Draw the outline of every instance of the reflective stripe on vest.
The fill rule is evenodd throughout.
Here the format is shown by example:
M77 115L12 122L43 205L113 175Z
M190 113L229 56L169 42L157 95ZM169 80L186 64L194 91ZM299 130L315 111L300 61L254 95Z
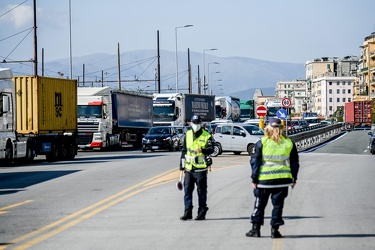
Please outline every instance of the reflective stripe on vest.
M195 151L199 148L205 148L208 141L211 136L211 134L204 130L203 130L201 135L197 138L194 140L193 130L188 130L186 133L186 142L187 152L185 156L185 162L184 166L187 170L198 169L203 169L207 168L207 166L205 160L205 155L201 152L202 153L198 153Z
M291 172L289 161L289 156L291 151L293 147L292 141L288 138L283 137L280 143L277 143L271 139L266 137L262 137L262 164L260 168L259 176L258 180L272 180L277 179L288 178L293 179Z

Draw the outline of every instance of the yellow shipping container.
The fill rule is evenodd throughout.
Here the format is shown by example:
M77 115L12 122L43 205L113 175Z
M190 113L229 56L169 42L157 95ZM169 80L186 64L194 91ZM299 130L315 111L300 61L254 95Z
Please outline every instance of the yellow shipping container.
M71 132L75 133L77 130L77 85L76 80L35 76L17 76L12 79L15 83L16 99L16 129L19 134L41 134Z

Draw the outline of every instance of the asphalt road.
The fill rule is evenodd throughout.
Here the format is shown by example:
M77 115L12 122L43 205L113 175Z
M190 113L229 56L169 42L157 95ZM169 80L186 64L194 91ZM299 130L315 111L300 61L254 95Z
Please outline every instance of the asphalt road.
M374 156L366 151L368 140L367 131L354 131L312 152L300 154L301 167L297 186L290 192L285 204L284 213L285 225L280 230L285 237L274 241L270 237L270 225L271 203L267 207L265 224L262 228L262 238L249 238L244 235L250 228L249 218L254 202L250 180L249 156L244 153L238 156L226 153L213 159L214 164L209 176L208 203L209 209L206 221L179 221L183 211L183 192L177 190L179 152L153 152L143 153L139 151L100 152L80 152L75 161L50 163L38 160L32 165L0 168L0 249L172 249L346 249L375 249L375 210L374 195L375 185Z

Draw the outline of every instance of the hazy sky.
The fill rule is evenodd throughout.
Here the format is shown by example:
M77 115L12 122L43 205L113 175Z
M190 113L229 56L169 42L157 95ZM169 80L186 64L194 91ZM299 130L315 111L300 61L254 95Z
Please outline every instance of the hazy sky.
M100 53L117 54L117 43L120 43L121 52L157 48L157 29L160 35L160 48L164 50L175 51L176 42L175 35L176 27L190 24L194 27L177 29L179 51L186 51L201 52L206 49L217 48L217 51L205 52L221 57L240 56L279 62L304 63L310 59L327 56L361 55L359 47L363 43L364 37L375 31L375 0L369 0L237 0L192 0L188 1L168 0L71 0L72 26L72 49L73 57ZM0 60L28 60L34 57L33 32L33 0L0 0ZM69 57L69 0L37 0L37 19L38 51L39 57L43 47L46 61Z

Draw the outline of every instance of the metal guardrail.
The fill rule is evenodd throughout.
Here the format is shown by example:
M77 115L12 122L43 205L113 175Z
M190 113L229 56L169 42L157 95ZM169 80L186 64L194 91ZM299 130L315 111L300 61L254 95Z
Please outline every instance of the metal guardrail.
M327 141L340 134L345 132L342 124L334 124L332 125L319 125L313 126L305 129L301 129L295 130L291 135L288 130L288 137L293 140L296 145L299 152L312 148Z

